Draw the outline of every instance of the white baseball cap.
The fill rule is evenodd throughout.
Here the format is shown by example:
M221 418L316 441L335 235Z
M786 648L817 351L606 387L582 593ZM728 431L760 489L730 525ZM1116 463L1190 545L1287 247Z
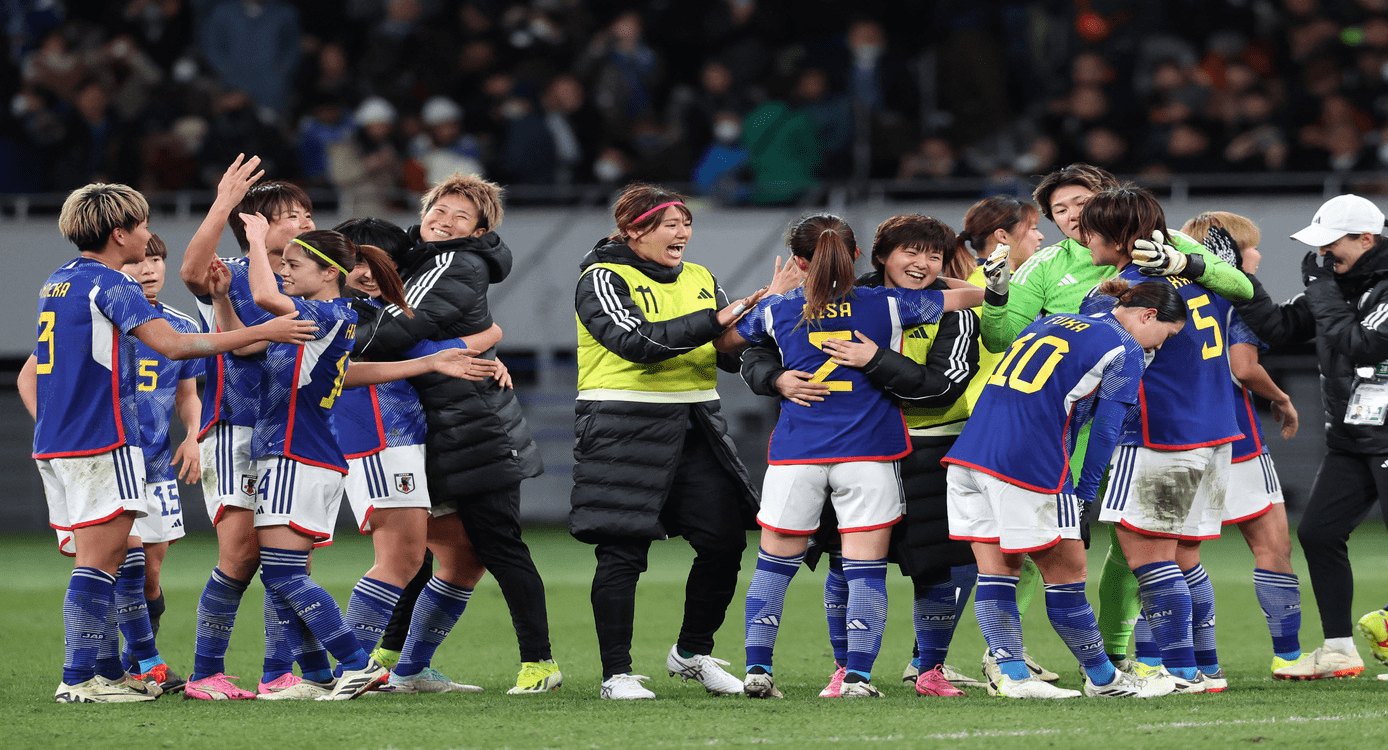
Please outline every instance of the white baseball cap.
M1317 248L1332 244L1346 235L1366 233L1380 234L1385 226L1385 214L1369 199L1348 193L1328 200L1318 209L1310 225L1290 237L1295 240Z
M460 121L463 116L463 109L457 103L445 96L434 96L427 100L421 112L421 119L426 126L431 126L453 121Z
M355 113L355 120L361 126L396 122L396 109L390 102L380 96L373 96L366 99L360 104Z

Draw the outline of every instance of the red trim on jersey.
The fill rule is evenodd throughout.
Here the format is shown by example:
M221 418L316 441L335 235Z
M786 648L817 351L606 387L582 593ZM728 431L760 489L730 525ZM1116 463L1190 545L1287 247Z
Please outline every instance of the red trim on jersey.
M112 365L111 369L112 375L113 409L117 435L124 436L123 422L120 403L120 383L119 379L120 367L120 329L113 325L112 330Z
M791 530L778 528L770 525L758 519L757 522L759 526L768 530L786 535L801 536L808 536L813 534L819 529L817 525L815 529L805 530Z
M368 451L348 455L344 455L344 459L358 459L381 452L386 448L386 438L381 410L379 406L376 385L369 385L368 387L378 435L378 446Z
M38 459L45 459L79 457L96 455L112 451L126 445L126 441L122 438L120 441L109 446L93 449L81 451L60 452L43 454L33 453L31 458Z
M1263 454L1263 450L1259 452L1238 458L1231 459L1231 464L1243 463L1257 459Z
M222 354L215 357L217 365L215 396L211 415L207 423L198 434L197 439L200 443L208 431L220 420L220 408L222 401L225 379L224 358L230 354ZM215 331L220 333L220 328Z
M1144 385L1139 382L1139 403L1144 447L1160 450L1189 450L1220 445L1233 442L1246 437L1241 432L1229 437L1195 444L1179 445L1164 445L1151 442Z
M1003 553L1010 554L1029 553L1047 549L1056 545L1062 540L1062 536L1058 534L1054 540L1038 546L1025 548L1010 548L1002 547L999 542L999 548Z
M1190 539L1196 539L1193 537L1186 537L1179 534L1164 533L1152 531L1135 526L1125 519L1117 521L1119 524L1130 531L1144 536L1160 538L1181 540Z
M99 525L110 521L128 510L123 505L115 511L104 517L99 519L78 523L68 527L60 526L50 523L51 527L57 530L70 532L76 529L89 527Z
M58 546L60 554L68 557L75 558L77 554L73 553L68 553L63 547L74 538L70 535L59 539Z
M298 380L304 352L304 347L300 346L297 351L293 374L294 387L290 395L290 401L286 427L283 456L304 464L332 470L344 475L349 473L347 467L342 467L305 458L292 453L291 448L296 409L299 398Z
M898 413L902 421L902 435L906 445L905 450L892 456L864 456L834 457L811 459L779 460L772 461L770 457L771 441L774 437L775 429L768 439L767 462L771 465L793 465L839 463L861 461L893 461L898 460L912 453L909 430L906 423L905 415L898 408Z
M1254 459L1261 454L1264 446L1260 430L1255 429L1252 437L1255 448L1251 454L1232 458L1230 463L1238 463ZM1257 425L1255 412L1249 390L1245 387L1240 387L1241 393L1246 411L1248 415L1250 428Z
M348 469L331 464L321 462L305 458L291 453L286 450L284 457L288 458L300 463L331 470L339 473L345 476L349 473Z
M1269 512L1275 503L1269 501L1267 506L1253 513L1234 519L1223 521L1221 525L1225 525L1238 524L1264 515Z
M844 528L840 527L838 532L843 533L865 532L876 530L893 526L900 522L903 517L899 516L890 522L868 526Z
M1068 462L1064 468L1058 485L1052 489L1043 488L1028 484L1002 474L988 468L958 459L947 456L941 459L941 464L955 464L984 473L1014 486L1042 494L1051 495L1059 495L1064 488L1069 469Z
M213 516L211 521L214 528L216 527L222 518L227 507L224 503L219 502L216 511Z
M332 537L327 537L326 541L316 542L313 543L312 548L315 549L322 547L331 546L333 545L334 541Z
M373 505L368 507L362 521L359 525L359 532L363 534L369 534L373 532L365 530L369 523L371 514L375 511L375 506Z

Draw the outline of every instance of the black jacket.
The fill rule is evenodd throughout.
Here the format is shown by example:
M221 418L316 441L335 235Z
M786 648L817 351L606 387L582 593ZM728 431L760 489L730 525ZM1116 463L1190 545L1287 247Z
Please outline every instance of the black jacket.
M1234 305L1249 328L1271 347L1314 339L1317 346L1325 414L1327 446L1332 450L1368 454L1388 454L1388 426L1350 425L1343 422L1356 383L1355 368L1373 366L1388 360L1388 242L1381 241L1345 273L1312 281L1303 293L1280 305L1273 302L1256 278L1250 275L1256 292L1251 300Z
M683 404L580 400L576 402L574 486L571 497L570 532L581 541L596 543L612 537L653 540L681 532L665 528L659 517L676 471L686 436L701 435L710 442L722 465L741 487L745 522L752 529L759 498L728 434L719 400ZM699 311L666 321L647 321L623 280L614 274L607 280L611 285L600 300L592 274L584 274L579 281L575 301L578 319L599 344L628 361L640 363L663 362L716 339L724 330L716 321L716 310L729 304L721 287L716 289L716 309ZM624 243L601 241L580 262L581 271L598 262L625 264L638 269L655 283L674 283L684 266L671 268L638 258ZM640 321L635 328L623 328L604 307L604 301L624 308L627 317ZM735 372L736 358L719 355L719 367Z
M543 472L539 452L513 391L502 388L492 379L474 382L431 373L409 380L419 394L428 421L427 473L435 505L458 496L504 489ZM417 225L408 231L416 244L399 259L407 300L415 311L412 319L391 306L382 313L368 344L357 353L379 360L397 360L418 341L465 337L485 331L493 323L487 304L487 287L505 280L513 263L509 249L495 232L438 243L421 242ZM494 358L494 351L482 356Z

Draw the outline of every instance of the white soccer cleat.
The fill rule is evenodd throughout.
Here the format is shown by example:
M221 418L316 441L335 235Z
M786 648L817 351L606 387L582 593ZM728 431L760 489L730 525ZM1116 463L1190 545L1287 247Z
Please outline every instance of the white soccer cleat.
M1313 680L1355 677L1364 671L1364 663L1357 653L1348 654L1322 647L1310 652L1303 653L1299 659L1287 666L1274 670L1274 678L1286 680Z
M971 688L984 687L986 683L973 677L967 675L950 665L946 664L941 666L942 673L951 684L958 688Z
M764 673L760 674L749 674L744 681L743 690L747 697L763 699L772 698L779 699L785 696L775 687L772 675Z
M1034 675L1022 680L1015 680L1003 674L995 690L990 687L990 694L1008 698L1027 699L1061 699L1081 697L1081 692L1057 687L1045 681Z
M841 687L840 694L840 698L884 697L883 693L868 682L851 682L845 681Z
M914 685L919 675L920 670L914 663L914 661L908 661L902 675L902 681Z
M256 696L257 700L275 701L284 700L316 700L331 693L334 686L334 682L320 683L300 678L292 680L283 680L283 686L274 686L282 680L278 679L270 683L262 683Z
M650 678L646 676L630 674L617 674L602 682L600 694L601 699L612 700L638 700L653 699L657 696L642 684Z
M483 692L483 687L455 682L431 666L412 676L402 676L396 673L391 673L388 682L382 686L382 691L400 694L435 693L448 693L453 692L476 693Z
M720 695L739 694L743 693L743 683L723 669L729 662L706 655L697 655L687 658L680 656L677 645L674 645L667 656L667 666L670 676L680 676L683 681L696 680L706 688L707 692Z
M1221 668L1215 673L1201 673L1205 684L1205 693L1217 693L1222 692L1228 689L1228 680L1223 669Z
M153 701L157 696L144 692L139 692L123 684L109 680L98 674L85 682L75 685L60 684L55 692L54 701L60 703L120 703Z
M345 670L330 692L315 699L322 701L341 701L350 700L383 683L389 678L389 672L384 666L372 659L368 659L367 665L359 670Z
M1023 652L1023 660L1033 675L1046 682L1055 683L1060 679L1058 674L1039 665L1029 654L1024 647Z
M1115 679L1107 685L1096 685L1086 676L1083 693L1086 697L1139 698L1150 698L1164 696L1173 692L1175 686L1171 681L1160 676L1151 680L1138 677L1117 670Z

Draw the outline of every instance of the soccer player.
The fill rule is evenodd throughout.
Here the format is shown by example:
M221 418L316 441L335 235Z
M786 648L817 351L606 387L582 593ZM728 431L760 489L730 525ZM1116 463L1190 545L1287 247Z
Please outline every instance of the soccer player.
M950 536L971 542L980 572L975 594L975 614L1001 674L989 686L989 693L1006 697L1054 699L1080 697L1080 692L1056 687L1034 676L1022 658L1023 646L1015 592L1023 554L1030 554L1045 580L1047 610L1051 623L1086 672L1084 694L1096 697L1154 697L1172 692L1169 680L1146 681L1117 671L1107 659L1092 611L1084 596L1086 564L1081 531L1083 505L1097 496L1102 464L1114 445L1130 408L1138 402L1145 352L1155 350L1182 329L1187 315L1179 297L1163 282L1129 287L1124 283L1100 288L1102 294L1116 294L1113 312L1093 316L1051 315L1027 327L992 373L964 430L948 456ZM1069 459L1078 430L1092 419L1091 447L1077 487L1070 478ZM998 257L991 274L1002 274L1006 258Z
M145 601L150 631L148 639L152 648L166 604L159 577L170 543L184 536L183 517L177 479L190 484L199 480L201 472L197 440L201 407L195 378L204 373L204 359L178 361L169 359L137 340L137 397L142 451L146 462L145 494L150 514L135 521L131 535L141 537L142 549L130 549L118 583L118 604L123 590L131 603L119 615L124 629L141 626L137 613ZM199 333L202 327L196 320L156 299L165 282L167 247L159 236L152 233L142 261L125 265L122 270L140 283L149 302L179 333ZM136 646L140 639L128 637L123 659L141 679L157 683L166 694L181 691L186 681L161 662L145 668L146 657L140 657ZM173 450L170 439L171 421L175 413L186 429L186 438Z
M59 229L81 254L58 269L40 289L36 348L21 374L20 392L36 421L34 451L48 500L51 526L72 533L76 561L64 604L65 653L63 678L54 696L57 702L124 702L153 700L161 690L126 675L120 664L117 619L111 610L117 574L129 551L141 543L130 535L134 519L147 515L144 496L145 462L139 447L135 339L142 341L167 358L183 360L209 356L257 341L273 339L287 344L305 340L312 324L286 316L240 332L217 335L186 334L175 331L147 300L141 286L118 269L143 259L150 236L148 203L137 191L119 184L91 184L69 194L59 216Z
M1241 435L1235 418L1225 328L1230 302L1182 276L1164 278L1186 303L1192 321L1154 356L1141 381L1141 408L1127 420L1110 464L1110 476L1098 518L1114 525L1114 535L1138 583L1143 615L1161 654L1140 654L1132 669L1140 677L1173 677L1176 692L1219 692L1228 686L1218 662L1214 636L1215 606L1213 586L1199 561L1200 541L1219 537L1233 442ZM1100 192L1088 201L1078 223L1096 264L1115 266L1121 279L1138 282L1149 277L1135 259L1141 251L1163 263L1165 216L1155 198L1145 189L1125 188ZM1101 311L1112 302L1096 295L1087 300L1082 312Z
M789 370L812 373L829 386L830 396L809 406L784 402L771 440L758 523L762 528L757 567L748 591L745 610L747 675L743 692L754 698L783 697L773 682L772 657L787 587L804 558L808 537L816 531L827 496L834 504L843 546L842 566L848 589L846 615L847 649L839 697L879 697L883 694L869 682L886 618L886 556L893 526L901 519L903 500L899 460L912 451L906 423L898 406L860 371L827 349L828 340L881 342L899 346L906 329L938 322L942 315L981 302L982 289L948 290L854 287L853 262L859 249L851 227L836 215L815 214L795 222L786 237L794 258L809 260L804 285L779 295L774 287L750 314L714 343L720 350L734 351L749 343L774 343Z
M1258 361L1259 351L1268 348L1248 327L1235 310L1230 309L1227 324L1230 363L1233 370L1237 422L1243 437L1233 443L1230 476L1222 523L1237 524L1254 556L1253 585L1273 641L1272 676L1284 680L1308 669L1300 648L1301 597L1298 579L1292 568L1290 537L1282 491L1252 398L1254 393L1270 401L1274 418L1282 423L1281 436L1289 440L1298 430L1298 414L1289 396L1278 387ZM1206 212L1192 218L1183 228L1183 232L1216 250L1231 266L1255 274L1261 261L1259 228L1249 219L1229 212Z

